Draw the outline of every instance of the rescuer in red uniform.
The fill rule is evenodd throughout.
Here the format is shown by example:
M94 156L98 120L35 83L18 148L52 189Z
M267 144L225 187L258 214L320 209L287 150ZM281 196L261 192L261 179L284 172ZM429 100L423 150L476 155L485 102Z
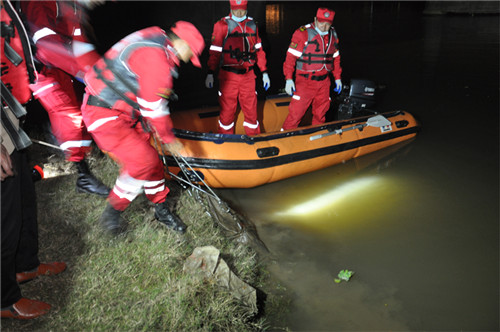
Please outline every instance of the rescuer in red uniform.
M172 93L173 77L177 77L177 67L181 60L186 63L190 60L196 67L201 67L198 56L203 52L204 42L202 35L190 22L178 21L167 34L160 27L150 27L131 34L114 45L85 75L86 93L82 109L84 121L98 146L115 158L121 167L120 174L108 198L108 204L103 213L100 220L102 226L111 233L116 234L124 230L125 225L121 217L121 212L143 191L148 199L155 204L155 216L162 223L172 229L181 233L185 232L187 226L169 210L165 199L169 191L165 184L163 167L156 150L150 143L151 135L155 135L172 152L177 152L183 147L173 134L168 102L168 98Z
M212 43L210 47L208 64L209 72L206 78L206 88L212 88L214 84L214 72L219 68L218 76L219 80L219 103L221 107L219 121L219 133L234 134L235 117L238 101L244 114L244 127L246 135L256 135L260 133L260 128L257 116L257 100L255 88L255 78L254 67L256 63L262 73L263 85L266 91L270 86L270 81L266 65L266 56L258 32L257 26L253 18L247 16L247 0L230 0L231 13L214 24L212 38Z
M99 181L90 171L85 159L86 154L90 151L92 140L82 120L81 103L75 92L74 79L82 81L85 73L100 57L92 44L88 42L84 35L80 24L83 18L83 9L79 3L74 1L21 1L21 7L29 22L33 42L36 48L36 59L44 65L39 73L38 81L30 86L34 97L41 103L48 113L50 119L52 130L66 156L67 160L75 163L78 173L76 187L79 192L85 192L105 196L109 194L110 189Z
M32 319L48 313L51 307L48 303L23 297L19 285L41 275L54 275L66 270L66 264L62 262L40 263L38 256L38 227L36 197L32 176L32 170L29 166L26 148L32 143L20 126L20 121L27 113L23 105L31 99L29 84L34 82L36 78L28 35L17 12L9 0L0 0L1 8L0 18L1 24L0 54L1 68L1 103L0 107L1 119L0 139L1 219L1 318Z
M313 22L301 27L295 31L288 49L283 67L286 84L285 90L292 98L289 107L289 113L282 127L285 130L297 128L308 107L312 102L313 125L325 123L325 115L330 106L330 72L333 72L336 86L335 92L340 93L342 86L341 77L340 54L338 48L339 39L332 25L335 12L326 8L319 8ZM295 70L295 82L292 78Z

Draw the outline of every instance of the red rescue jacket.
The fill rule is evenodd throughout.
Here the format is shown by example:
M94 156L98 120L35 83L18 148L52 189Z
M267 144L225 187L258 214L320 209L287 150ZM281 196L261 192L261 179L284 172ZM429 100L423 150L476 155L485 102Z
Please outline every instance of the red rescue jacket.
M209 53L208 67L211 71L215 71L217 67L228 66L238 69L245 69L251 67L257 63L261 72L267 71L265 53L262 48L262 44L255 21L250 17L241 22L234 21L230 16L226 16L217 22L214 26L212 37L212 42Z
M1 81L12 93L15 98L22 104L27 103L31 98L31 92L28 85L35 82L36 76L28 36L20 18L9 1L2 1L0 20L1 18L1 38L0 42L1 54Z
M152 125L165 144L173 140L172 126L169 114L168 98L172 92L173 81L172 77L177 75L176 68L178 61L169 39L163 30L158 27L151 27L136 32L126 37L113 46L85 75L86 90L89 94L98 98L111 108L119 110L127 114L134 119L140 116L144 117L148 123Z
M295 68L298 73L324 73L333 71L335 79L340 79L341 72L340 61L340 54L338 50L339 39L333 27L329 31L328 35L322 36L316 31L313 24L308 24L295 31L290 45L288 49L286 59L284 65L284 69L285 79L292 79Z
M36 58L44 65L61 69L73 76L82 79L85 73L100 57L95 48L87 39L83 34L81 23L84 18L84 14L81 7L74 1L47 1L21 1L21 7L28 20L33 42L36 46Z

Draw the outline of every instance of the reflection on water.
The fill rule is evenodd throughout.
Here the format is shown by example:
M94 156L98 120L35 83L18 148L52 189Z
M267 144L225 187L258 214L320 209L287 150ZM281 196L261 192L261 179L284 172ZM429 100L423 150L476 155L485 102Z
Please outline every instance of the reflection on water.
M398 293L398 287L392 283L391 276L382 277L390 282L374 286L381 277L371 273L383 265L379 260L378 264L358 262L359 257L368 254L373 259L378 253L371 247L385 227L392 227L398 218L390 215L399 210L400 200L394 197L404 197L404 192L409 186L408 179L391 174L392 166L399 159L404 158L411 149L411 143L405 143L326 169L295 178L248 190L222 190L224 197L247 211L255 211L249 214L258 225L259 234L276 258L277 263L270 266L271 272L293 293L294 305L287 325L294 330L326 329L357 330L378 329L407 330L407 326L401 318L393 318L402 307L399 299L394 296ZM334 279L339 270L348 268L357 272L349 283L335 284ZM388 240L384 239L385 244L377 246L387 250ZM279 322L275 322L276 326L281 326ZM389 257L391 253L383 253Z
M366 229L370 227L370 221L387 213L387 209L393 208L393 197L401 195L402 188L405 188L404 179L397 179L386 176L369 174L371 175L360 175L334 186L324 186L320 191L308 188L301 190L303 195L299 200L288 199L282 204L278 204L278 211L267 216L266 220L287 225L310 233L331 234L347 227Z
M342 204L345 205L351 200L359 201L359 198L371 192L371 187L379 179L375 177L369 177L365 178L357 178L350 182L341 185L332 189L325 193L320 193L320 195L315 197L307 195L306 191L303 196L307 198L303 203L293 203L291 208L286 209L285 211L276 213L277 216L283 216L292 217L296 216L300 217L305 216L312 216L316 214L324 214L326 209L330 210L334 209ZM356 194L360 196L355 197Z

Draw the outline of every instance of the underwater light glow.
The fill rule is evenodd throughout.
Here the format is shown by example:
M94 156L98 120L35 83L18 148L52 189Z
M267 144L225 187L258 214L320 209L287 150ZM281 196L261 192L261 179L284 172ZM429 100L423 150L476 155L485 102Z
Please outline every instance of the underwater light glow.
M367 177L363 178L359 178L339 186L315 198L313 198L303 203L296 205L285 211L276 213L276 215L282 216L283 215L305 215L317 212L327 207L330 207L341 202L350 196L360 192L364 191L379 181L379 177Z

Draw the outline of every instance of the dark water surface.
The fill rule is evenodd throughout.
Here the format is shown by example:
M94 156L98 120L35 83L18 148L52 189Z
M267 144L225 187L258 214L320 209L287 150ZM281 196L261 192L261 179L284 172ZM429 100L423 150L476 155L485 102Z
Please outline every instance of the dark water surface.
M354 29L339 10L336 17L343 25L338 27L345 78L368 78L388 86L380 108L408 110L421 121L422 130L415 140L396 151L383 151L321 171L252 189L240 190L222 190L221 194L241 208L256 225L263 241L267 244L275 258L271 270L294 298L293 306L286 322L273 322L278 327L286 326L294 330L499 330L499 16L424 16L393 12L377 15L347 13L358 25ZM341 269L356 271L349 283L335 284L334 279Z
M249 8L250 14L258 19L268 57L272 94L283 88L282 64L293 30L311 21L318 5L326 5L337 11L334 23L340 38L344 84L352 78L365 78L387 86L385 93L379 96L378 111L404 109L416 116L422 125L422 130L412 142L309 174L252 189L220 190L220 194L244 212L257 226L259 234L272 253L271 271L294 300L286 321L272 321L273 327L295 330L499 330L499 15L424 16L422 2L252 2ZM104 15L111 31L104 24L99 32L110 41L140 27L183 19L195 22L208 42L214 21L228 13L227 2L141 2L107 3L107 7L128 8L127 15ZM216 91L204 89L206 69L200 70L185 65L175 87L181 99L172 110L216 104ZM334 279L341 269L355 270L355 276L347 283L335 284ZM264 96L258 75L259 96ZM164 5L168 10L150 10ZM140 24L137 18L149 18ZM206 63L206 51L201 62Z

